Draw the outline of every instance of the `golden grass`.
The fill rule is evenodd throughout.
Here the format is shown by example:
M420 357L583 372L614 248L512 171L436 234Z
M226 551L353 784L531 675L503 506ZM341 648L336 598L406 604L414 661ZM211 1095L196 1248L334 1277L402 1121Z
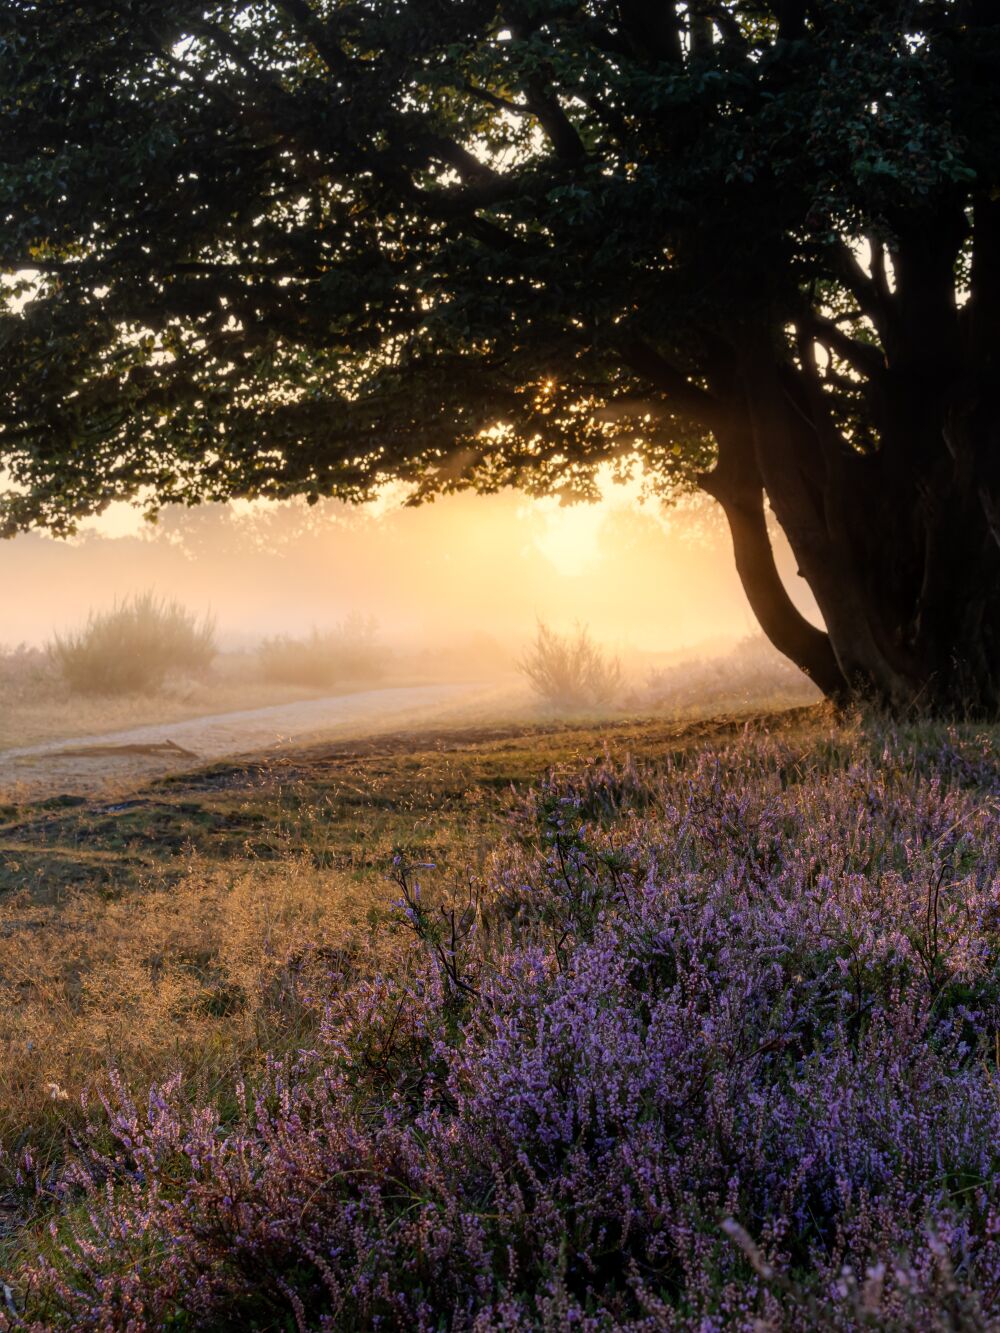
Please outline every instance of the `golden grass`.
M432 896L485 864L506 821L510 791L536 780L549 765L600 753L604 746L654 759L743 728L746 715L704 723L626 722L484 729L433 736L390 736L289 754L278 765L222 764L154 782L123 803L59 799L0 807L0 1147L30 1141L38 1161L64 1153L67 1133L82 1122L81 1096L115 1066L137 1091L178 1071L198 1097L220 1094L271 1054L310 1046L317 1013L301 1000L330 986L330 973L355 973L397 957L409 938L390 907L398 892L387 876L395 848L414 860L438 863L424 887ZM777 726L815 726L814 709L773 719ZM13 1159L0 1163L0 1185Z
M359 880L344 872L318 869L301 855L269 864L215 865L196 857L174 884L151 883L119 897L105 898L82 886L59 902L41 903L25 891L0 902L0 1141L8 1145L30 1129L36 1142L78 1115L78 1099L110 1064L141 1085L179 1071L209 1092L222 1076L305 1039L309 1010L302 1005L303 992L321 985L330 957L354 958L371 944L373 911L388 901L390 886Z

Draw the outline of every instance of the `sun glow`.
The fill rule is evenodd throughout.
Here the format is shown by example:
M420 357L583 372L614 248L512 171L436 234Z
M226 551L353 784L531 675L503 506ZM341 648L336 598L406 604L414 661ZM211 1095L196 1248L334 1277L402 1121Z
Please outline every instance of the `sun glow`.
M636 466L627 479L616 478L611 467L607 464L598 471L597 481L600 497L596 502L566 505L551 497L533 500L519 509L519 516L532 524L532 548L546 560L558 574L568 577L581 577L590 573L606 558L606 529L610 518L623 511L641 511L658 520L666 529L668 521L657 504L642 495L643 480L641 467Z
M407 489L387 487L368 505L259 501L190 509L166 507L154 526L123 506L112 506L71 541L55 541L33 533L0 545L0 576L11 593L5 606L4 641L40 644L88 611L150 588L197 609L215 608L226 642L240 646L277 633L301 634L336 624L355 611L378 620L387 643L417 645L431 653L480 633L491 640L490 669L507 670L540 619L561 630L585 623L598 641L631 651L661 653L749 633L753 623L736 575L728 536L713 509L682 500L667 510L642 490L647 480L638 469L621 480L611 466L598 474L595 503L569 505L516 493L446 495L434 504L407 505ZM786 549L777 549L783 570L795 571Z
M558 573L565 576L583 576L601 561L600 535L606 516L606 502L560 507L557 501L546 499L533 502L530 512L526 516L540 521L532 539L533 548L545 558Z

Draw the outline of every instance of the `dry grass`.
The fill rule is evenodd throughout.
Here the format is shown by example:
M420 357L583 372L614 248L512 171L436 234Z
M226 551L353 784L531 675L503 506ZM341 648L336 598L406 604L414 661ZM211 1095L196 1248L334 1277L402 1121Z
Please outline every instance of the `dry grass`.
M519 669L539 697L554 709L565 711L576 711L611 705L617 701L623 690L624 682L621 664L618 658L609 656L591 637L586 627L579 624L572 633L563 635L539 620L533 642L518 664Z
M329 973L371 968L400 949L406 936L391 905L399 893L388 877L394 851L439 868L423 878L430 899L485 865L509 810L509 793L537 779L550 764L613 748L667 756L711 734L741 729L745 717L695 727L631 722L585 726L512 727L436 736L393 736L289 756L278 765L220 765L162 780L113 803L62 798L0 808L0 1146L30 1141L40 1162L63 1154L67 1134L82 1123L80 1097L115 1065L136 1089L178 1071L199 1094L214 1095L272 1054L309 1046L315 1012L301 1003L303 995L329 984Z
M760 634L744 638L727 653L705 658L693 658L650 673L641 695L642 703L648 708L675 714L709 714L720 709L747 706L774 708L790 703L806 704L820 699L819 692L803 673L781 654Z
M206 614L200 621L177 601L160 597L152 592L143 592L118 602L108 611L90 612L86 624L78 630L54 635L47 649L63 681L74 693L115 697L158 689L169 676L179 673L198 676L205 674L217 653L214 618Z
M305 1041L303 995L334 954L349 958L365 950L372 938L372 917L389 891L341 872L319 870L303 855L270 864L216 865L195 857L178 881L147 885L113 898L84 887L69 890L58 902L40 903L25 891L0 902L0 1141L9 1144L31 1127L43 1141L65 1121L76 1119L78 1099L109 1064L140 1084L176 1070L207 1089L236 1068L257 1065L264 1054Z
M257 651L262 679L281 683L324 689L344 684L370 685L381 680L386 673L387 652L377 639L377 624L373 618L356 615L347 619L334 629L323 633L315 629L308 637L300 638L284 635L265 638Z

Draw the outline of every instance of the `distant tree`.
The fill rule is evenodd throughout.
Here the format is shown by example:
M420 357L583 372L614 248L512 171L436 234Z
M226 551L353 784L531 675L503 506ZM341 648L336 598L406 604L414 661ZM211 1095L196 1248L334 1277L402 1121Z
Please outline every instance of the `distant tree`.
M413 483L417 499L464 486L587 495L597 465L638 454L662 491L698 486L719 501L731 525L738 571L766 635L829 694L995 713L1000 702L1000 6L992 0L351 0L6 0L0 18L0 255L10 301L0 321L0 455L11 484L3 512L7 533L37 524L60 532L117 497L152 505L245 495L364 498L389 477ZM829 629L815 630L792 606L771 556L765 499L785 532Z

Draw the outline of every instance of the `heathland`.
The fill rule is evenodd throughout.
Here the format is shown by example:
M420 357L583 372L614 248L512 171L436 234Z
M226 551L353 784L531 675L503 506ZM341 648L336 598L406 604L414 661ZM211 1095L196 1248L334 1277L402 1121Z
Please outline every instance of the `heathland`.
M2 810L0 1134L3 1144L5 1327L47 1329L633 1328L984 1328L1000 1319L997 1183L1000 937L996 730L842 720L815 707L702 722L559 723L377 739L163 777L115 800L51 799Z

